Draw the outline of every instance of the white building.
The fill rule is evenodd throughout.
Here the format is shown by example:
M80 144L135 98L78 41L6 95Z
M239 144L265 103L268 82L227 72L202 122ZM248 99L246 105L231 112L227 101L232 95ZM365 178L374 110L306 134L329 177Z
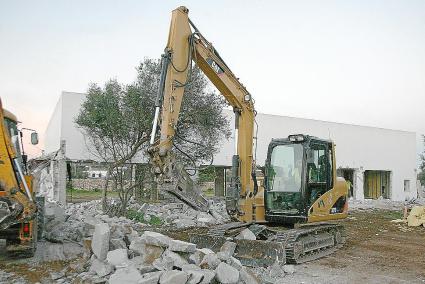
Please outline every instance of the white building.
M264 165L268 145L272 138L282 138L292 134L302 133L327 139L332 139L336 145L336 155L338 174L351 181L353 185L353 198L361 200L365 198L379 198L382 194L384 198L400 201L417 196L416 179L417 158L416 139L416 134L411 132L370 127L275 115L263 114L258 114L256 119L259 127L258 131L257 164ZM58 149L61 140L65 140L67 157L74 160L94 159L87 151L86 141L80 130L76 128L74 120L86 95L78 93L63 92L55 109L46 131L46 152L50 152ZM234 148L232 138L228 141L223 141L220 151L214 158L214 165L221 169L230 167ZM227 111L230 121L233 122L233 115L232 111Z

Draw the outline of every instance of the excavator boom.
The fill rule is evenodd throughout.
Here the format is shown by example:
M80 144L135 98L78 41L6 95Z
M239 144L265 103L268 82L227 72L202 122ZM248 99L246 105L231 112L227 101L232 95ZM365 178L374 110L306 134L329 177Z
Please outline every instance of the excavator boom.
M176 131L177 123L185 87L189 81L193 61L203 72L216 87L233 109L235 114L235 154L233 158L233 167L232 186L228 191L226 203L228 212L236 217L240 216L247 221L252 221L252 212L248 209L253 206L247 204L252 200L245 198L255 190L250 174L253 168L253 162L252 147L255 111L251 95L239 81L222 59L219 54L188 18L188 8L180 7L172 12L172 17L167 45L161 61L162 72L156 104L155 115L151 139L152 146L150 151L155 170L158 175L165 175L161 178L170 180L174 174L169 173L176 167L179 174L184 175L181 166L177 166L171 152L172 142ZM188 184L186 188L180 185L179 190L174 190L174 194L183 199L188 195L195 196L196 193L190 194L188 189L192 186L189 181L190 177L184 177ZM160 111L162 111L160 125L160 139L155 141L156 128L158 124ZM198 196L198 204L190 203L191 207L205 208L205 203ZM172 192L176 185L168 187L168 191Z

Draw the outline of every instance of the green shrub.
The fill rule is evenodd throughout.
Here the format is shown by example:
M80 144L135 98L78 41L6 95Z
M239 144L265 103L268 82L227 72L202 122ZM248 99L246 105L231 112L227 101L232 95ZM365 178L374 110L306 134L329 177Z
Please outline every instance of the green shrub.
M159 226L162 225L163 221L159 217L152 215L149 221L149 222L145 220L144 215L144 213L138 212L136 210L130 209L127 211L126 217L137 222L148 224L155 226Z

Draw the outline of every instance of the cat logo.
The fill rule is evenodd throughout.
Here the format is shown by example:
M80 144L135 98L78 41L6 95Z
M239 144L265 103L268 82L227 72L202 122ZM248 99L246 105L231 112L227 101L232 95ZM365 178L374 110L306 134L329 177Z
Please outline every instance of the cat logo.
M209 58L207 58L206 62L210 65L213 70L219 75L223 73L224 73L224 71L213 59Z

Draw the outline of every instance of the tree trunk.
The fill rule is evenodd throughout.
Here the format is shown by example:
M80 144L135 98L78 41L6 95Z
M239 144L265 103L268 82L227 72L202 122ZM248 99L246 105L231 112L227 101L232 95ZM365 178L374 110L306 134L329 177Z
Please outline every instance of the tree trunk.
M105 184L102 190L102 209L105 213L107 209L107 191L109 183L110 176L111 170L111 169L109 166L108 168L105 179Z

